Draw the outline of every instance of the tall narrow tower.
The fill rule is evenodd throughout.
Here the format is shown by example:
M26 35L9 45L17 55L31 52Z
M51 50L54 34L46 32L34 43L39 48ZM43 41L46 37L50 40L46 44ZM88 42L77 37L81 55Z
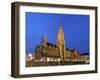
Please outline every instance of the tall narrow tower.
M60 53L60 56L61 60L65 60L66 59L65 46L64 33L62 29L62 26L60 25L57 38L57 45L59 49Z

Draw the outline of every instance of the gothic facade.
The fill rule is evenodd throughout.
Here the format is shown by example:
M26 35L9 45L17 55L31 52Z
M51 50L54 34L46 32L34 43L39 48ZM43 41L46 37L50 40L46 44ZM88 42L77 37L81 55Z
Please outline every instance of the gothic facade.
M57 40L57 44L53 44L48 42L46 38L46 36L43 36L42 40L41 41L40 45L37 45L35 51L35 58L39 60L41 60L44 61L42 60L47 61L52 61L56 60L60 61L64 60L65 62L67 59L74 58L79 58L80 56L79 52L76 50L71 50L67 48L65 43L64 34L62 27L63 26L60 26L58 31Z

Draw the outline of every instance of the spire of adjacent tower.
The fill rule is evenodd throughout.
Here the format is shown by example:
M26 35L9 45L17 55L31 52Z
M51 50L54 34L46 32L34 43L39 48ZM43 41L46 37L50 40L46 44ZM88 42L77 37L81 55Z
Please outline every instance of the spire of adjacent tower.
M42 46L46 46L47 42L46 36L45 34L42 38L41 44Z
M45 34L42 38L43 43L44 42L47 42L46 37L46 36Z

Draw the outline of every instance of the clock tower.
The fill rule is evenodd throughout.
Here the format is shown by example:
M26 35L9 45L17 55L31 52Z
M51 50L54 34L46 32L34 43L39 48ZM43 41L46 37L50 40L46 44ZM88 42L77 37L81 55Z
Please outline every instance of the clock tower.
M60 56L61 60L65 60L66 58L66 53L65 50L66 52L65 48L65 44L64 33L62 29L62 25L60 25L57 37L57 45L59 49Z

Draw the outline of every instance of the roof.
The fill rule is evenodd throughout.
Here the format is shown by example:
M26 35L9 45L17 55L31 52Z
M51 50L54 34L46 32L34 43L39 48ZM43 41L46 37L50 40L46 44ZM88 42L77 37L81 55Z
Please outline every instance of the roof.
M57 45L53 44L54 43L47 42L47 45L50 46L58 48Z
M47 45L50 46L57 48L59 47L55 44L48 42L47 41ZM73 52L74 52L74 48L73 50L66 48L66 50Z

